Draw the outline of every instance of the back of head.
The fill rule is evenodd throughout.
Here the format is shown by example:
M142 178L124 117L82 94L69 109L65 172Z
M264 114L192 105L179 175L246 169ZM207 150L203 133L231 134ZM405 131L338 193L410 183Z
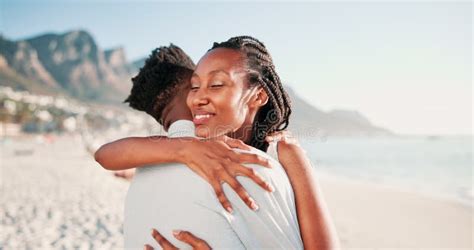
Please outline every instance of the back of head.
M210 50L218 48L226 48L238 50L242 53L246 60L246 64L248 72L248 82L250 86L261 86L266 92L269 98L267 104L260 108L253 123L252 132L252 137L250 145L266 152L268 145L264 138L270 133L283 130L288 126L291 112L291 102L287 93L284 89L280 79L276 71L271 57L264 44L255 38L248 36L238 36L221 43L215 43Z
M146 112L162 124L161 117L163 110L176 94L181 84L187 84L195 68L195 64L191 59L182 49L170 43L170 46L166 46L160 47L152 51L151 55L147 58L144 65L136 76L132 78L133 85L129 97L123 102L128 102L130 107L142 111Z

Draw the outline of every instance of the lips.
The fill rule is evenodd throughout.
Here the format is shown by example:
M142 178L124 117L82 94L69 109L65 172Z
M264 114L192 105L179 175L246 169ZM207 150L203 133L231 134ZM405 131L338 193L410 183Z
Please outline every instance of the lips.
M205 112L200 111L195 113L193 117L193 122L195 125L199 125L206 124L214 115L215 117L215 113Z

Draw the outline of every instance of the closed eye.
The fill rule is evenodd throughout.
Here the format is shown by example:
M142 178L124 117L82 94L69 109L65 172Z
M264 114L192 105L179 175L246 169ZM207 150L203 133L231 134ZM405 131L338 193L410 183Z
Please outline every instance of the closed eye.
M224 85L223 82L219 81L215 81L209 86L212 88L218 88L223 86Z

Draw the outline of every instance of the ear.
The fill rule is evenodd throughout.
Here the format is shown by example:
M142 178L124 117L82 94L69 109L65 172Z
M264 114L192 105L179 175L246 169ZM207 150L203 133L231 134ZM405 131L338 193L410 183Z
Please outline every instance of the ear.
M253 98L252 105L253 106L258 108L259 107L263 106L268 102L268 98L269 98L265 90L261 87L259 87L256 92Z

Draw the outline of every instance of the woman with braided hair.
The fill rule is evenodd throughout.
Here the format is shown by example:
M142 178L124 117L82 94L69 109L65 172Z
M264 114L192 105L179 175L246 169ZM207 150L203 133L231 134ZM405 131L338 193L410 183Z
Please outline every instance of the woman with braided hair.
M271 137L277 132L283 131L288 125L291 112L291 103L276 72L270 55L264 45L256 39L248 36L240 36L221 43L215 43L199 62L190 80L190 89L186 99L186 103L191 112L191 118L195 127L195 136L203 138L217 138L217 140L200 140L195 138L187 140L165 140L141 138L128 138L104 146L96 156L101 155L99 163L109 170L126 169L153 163L180 162L185 164L212 185L219 201L225 209L232 213L232 207L237 205L226 198L232 194L223 192L222 183L228 184L247 205L256 211L259 200L253 200L243 186L238 183L244 180L235 178L247 170L240 168L245 161L239 159L245 155L228 149L235 147L243 148L244 143L267 153L281 163L294 192L294 208L296 212L286 218L286 222L279 225L283 227L293 219L297 220L298 233L305 249L331 249L337 247L337 238L331 223L315 178L314 171L303 149L295 141L285 140L271 141L282 134ZM154 237L164 249L171 245L154 230ZM126 152L133 144L133 152L142 151L151 153L135 155ZM223 158L222 164L217 164L210 168L212 161ZM179 155L181 159L169 158L173 153ZM249 225L259 221L247 221ZM181 241L179 233L174 236ZM252 172L254 176L262 172ZM297 243L291 248L299 248ZM265 246L265 242L260 242L259 245ZM192 243L188 236L187 243Z
M246 36L241 36L232 38L225 42L219 43L215 43L209 51L215 50L220 48L225 49L230 49L238 51L243 54L243 63L248 65L245 68L247 76L248 88L260 87L268 97L268 102L258 110L252 125L251 134L248 144L263 151L267 151L268 144L265 140L266 136L272 133L286 129L289 123L289 119L291 112L291 103L288 95L284 89L279 77L276 72L271 57L263 43L252 37ZM242 137L238 133L234 138ZM190 94L192 97L193 90Z

